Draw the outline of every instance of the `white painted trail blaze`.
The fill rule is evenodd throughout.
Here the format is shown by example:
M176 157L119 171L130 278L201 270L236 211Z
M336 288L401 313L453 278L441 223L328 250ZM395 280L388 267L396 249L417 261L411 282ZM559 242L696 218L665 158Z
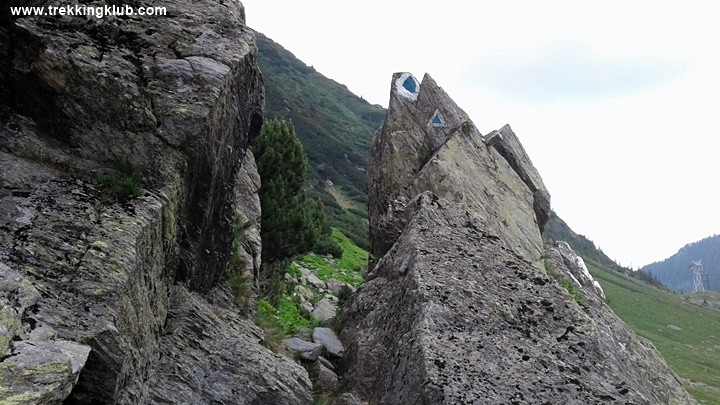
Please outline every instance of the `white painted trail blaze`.
M420 88L420 84L411 73L403 73L395 82L396 92L398 95L416 102Z

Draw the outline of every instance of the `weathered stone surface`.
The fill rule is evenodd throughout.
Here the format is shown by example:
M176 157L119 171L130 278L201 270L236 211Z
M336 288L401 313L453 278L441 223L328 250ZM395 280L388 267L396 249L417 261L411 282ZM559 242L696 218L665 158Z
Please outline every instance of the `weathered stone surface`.
M231 317L221 323L210 314L232 304L230 295L218 294L225 302L204 303L200 296L178 290L177 283L215 300L213 287L224 279L239 221L247 227L241 241L246 274L255 274L259 265L257 174L247 147L260 130L264 99L253 34L245 25L244 9L238 1L156 0L154 6L167 6L167 17L107 17L102 19L67 16L10 19L7 7L0 7L0 57L0 99L0 261L16 286L31 285L22 295L25 308L1 326L0 348L9 353L31 345L52 354L52 345L65 341L92 348L73 388L77 372L62 374L61 394L71 391L68 403L144 403L149 398L160 401L183 391L196 403L210 402L210 398L224 398L223 402L305 403L311 396L305 371L259 346L252 323ZM107 172L115 183L138 176L141 196L108 196L96 176ZM175 357L179 373L150 390L149 381L160 377ZM14 370L1 378L15 380L29 371L11 367L12 356L0 362ZM257 365L263 376L245 368ZM188 365L198 359L196 375ZM60 393L50 402L63 402ZM38 391L27 385L28 395ZM193 336L178 336L184 330Z
M495 229L507 229L498 235L507 248L517 250L540 267L543 249L535 212L533 208L534 195L509 163L493 148L486 147L485 140L466 115L427 74L421 82L416 101L404 96L395 83L403 75L398 73L393 76L393 87L386 120L373 143L367 179L369 194L369 206L371 253L382 258L399 236L413 211L407 206L416 195L429 190L439 197L467 208L468 215L476 217ZM436 126L430 121L436 112L443 116L443 124Z
M172 215L160 196L151 194L125 203L103 204L98 195L97 186L91 181L65 175L47 166L0 152L0 172L7 174L3 179L3 189L17 191L0 199L0 262L26 279L17 284L29 292L27 304L33 311L25 311L24 322L30 327L26 334L18 336L23 340L30 339L34 328L46 325L56 331L58 339L70 340L93 348L81 374L79 385L87 384L88 390L75 389L79 401L103 398L102 402L111 402L124 386L121 382L133 376L140 379L148 371L148 360L155 349L167 310L168 271L178 264L171 243L173 235L172 227L162 227L163 215ZM32 288L44 294L40 298L32 293Z
M326 297L320 300L312 311L312 315L318 320L322 322L326 322L331 320L331 319L335 318L337 311L337 306L331 299Z
M40 294L29 280L0 262L0 321L0 355L3 359L0 365L0 403L28 403L55 404L63 401L76 383L81 370L85 364L91 347L56 338L57 334L53 328L35 320L32 312L41 298Z
M165 188L168 198L176 200L181 220L178 224L181 238L180 275L195 290L207 290L222 277L232 238L233 185L247 146L259 130L262 120L263 97L260 74L257 68L253 33L244 26L244 10L240 2L184 1L179 2L163 0L152 5L168 7L168 15L161 18L117 18L87 19L83 17L23 18L6 23L3 28L10 32L13 61L1 86L9 96L13 112L6 122L2 145L17 156L87 170L103 168L131 167L144 178L144 183ZM31 117L36 125L24 123L20 116Z
M380 257L366 281L346 303L338 319L347 356L341 374L347 390L372 403L454 404L459 403L693 403L674 375L648 342L635 336L606 306L592 285L579 288L590 296L586 302L578 302L546 272L541 258L546 255L540 235L535 188L540 189L527 160L512 146L516 163L493 148L427 75L419 87L419 93L409 97L395 84L403 75L395 74L386 123L374 141L368 177L372 249ZM439 110L443 120L433 118Z
M512 130L509 125L505 125L499 130L493 131L485 137L488 144L498 151L532 192L534 197L534 202L533 206L541 234L548 220L551 210L550 203L550 196L548 191L545 187L541 177L539 173L533 165L529 157L515 134Z
M329 328L323 327L317 327L313 329L313 333L312 337L314 342L322 344L327 352L335 357L339 357L343 356L345 348L333 330Z
M335 371L335 366L326 358L322 356L319 356L317 360L322 364L329 369L333 371Z
M321 344L306 341L297 337L292 337L294 338L286 339L283 341L285 345L290 351L299 353L301 357L307 360L317 360L321 353L322 353L323 347Z
M25 341L14 344L12 349L0 365L0 398L0 402L11 404L17 403L48 404L62 403L74 386L90 352L90 347L63 340L47 340L45 341Z
M315 370L317 374L317 378L316 385L321 389L326 392L333 392L338 386L338 378L334 371L333 371L321 362L315 362Z
M127 402L140 403L212 403L303 404L312 403L312 387L307 373L303 367L278 354L274 354L259 344L263 339L262 331L246 319L238 315L235 307L217 304L230 301L230 294L226 287L216 287L212 292L214 302L208 303L203 297L188 291L183 287L175 286L172 292L169 318L161 341L158 364L146 383L142 384L148 391L147 398L139 398Z

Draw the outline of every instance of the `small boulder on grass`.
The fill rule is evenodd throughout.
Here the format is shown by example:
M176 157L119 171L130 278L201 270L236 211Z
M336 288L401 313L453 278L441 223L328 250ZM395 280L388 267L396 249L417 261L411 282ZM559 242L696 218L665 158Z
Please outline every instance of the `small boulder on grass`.
M318 278L315 274L311 273L305 276L306 284L312 285L314 287L320 290L323 290L327 288L327 287L326 283Z
M331 279L326 280L326 283L328 288L332 293L337 294L345 285L345 283L333 278L329 278Z
M312 291L301 285L296 285L294 289L295 293L300 296L304 298L306 300L312 300L314 295L313 295Z
M312 315L318 320L322 322L327 322L335 318L337 310L337 305L330 298L324 298L319 301L312 312Z

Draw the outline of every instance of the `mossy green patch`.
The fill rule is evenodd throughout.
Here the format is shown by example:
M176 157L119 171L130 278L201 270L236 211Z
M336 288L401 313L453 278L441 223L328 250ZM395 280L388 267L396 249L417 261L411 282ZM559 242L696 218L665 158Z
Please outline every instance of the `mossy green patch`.
M332 238L341 248L343 252L342 256L337 263L337 267L350 270L357 272L361 272L367 266L368 260L368 252L359 247L354 243L340 231L336 228L332 228Z
M109 247L108 247L107 243L98 240L91 243L90 246L92 248L100 251L107 252L109 251Z
M581 304L585 301L579 289L572 283L569 280L563 279L561 283L562 287L571 295L576 302Z
M288 274L293 278L297 280L301 277L301 272L297 266L293 264L291 264L287 269L287 274Z

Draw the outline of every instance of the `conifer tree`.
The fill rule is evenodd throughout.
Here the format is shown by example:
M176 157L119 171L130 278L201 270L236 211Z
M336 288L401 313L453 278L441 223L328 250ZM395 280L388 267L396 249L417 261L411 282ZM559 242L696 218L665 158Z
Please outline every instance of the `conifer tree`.
M321 204L308 197L307 186L307 174L308 162L302 146L291 124L276 119L265 123L260 136L256 140L253 148L261 180L260 196L262 211L261 233L263 248L262 253L264 262L272 262L293 257L295 255L310 251L329 231Z

